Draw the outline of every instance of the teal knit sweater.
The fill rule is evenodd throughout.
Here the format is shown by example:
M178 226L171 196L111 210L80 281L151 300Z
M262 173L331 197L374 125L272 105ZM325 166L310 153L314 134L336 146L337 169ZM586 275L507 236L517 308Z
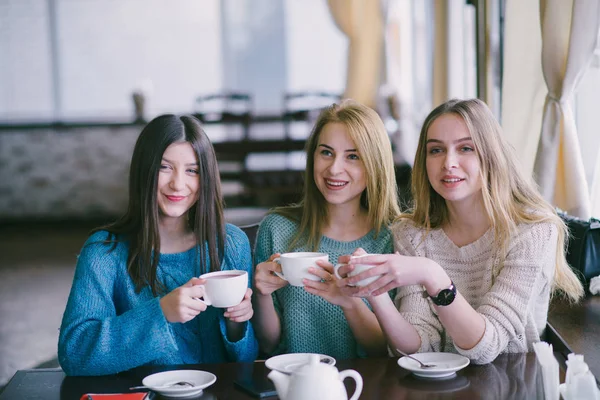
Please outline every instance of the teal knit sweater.
M166 320L159 303L160 298L153 295L149 286L145 287L138 293L127 271L128 246L121 241L113 251L109 251L112 245L100 243L108 237L108 232L102 231L89 236L79 256L72 287L61 325L58 347L59 362L67 375L100 375L111 374L148 364L172 365L176 364L215 363L233 361L252 361L257 357L258 348L252 325L247 321L244 338L236 342L230 342L227 338L223 309L209 307L188 323L170 323ZM173 254L160 254L157 277L165 285L167 293L188 282L191 278L209 270L209 265L201 271L197 261L197 248L185 252ZM247 236L236 226L226 224L225 254L222 269L239 269L247 271L251 283L252 271L250 247Z
M277 352L290 353L307 352L325 354L338 359L347 359L365 355L357 343L340 307L333 305L320 297L306 292L303 287L287 285L273 293L275 308L280 317L282 330L282 341ZM298 230L298 224L280 215L270 214L261 222L257 237L255 256L255 264L266 261L272 254L289 252L288 246ZM336 264L339 256L350 254L360 246L369 253L390 254L393 248L391 233L387 228L383 228L376 239L374 230L358 240L347 242L336 241L324 236L321 239L318 252L328 253L331 264ZM297 246L290 251L311 251L303 246Z

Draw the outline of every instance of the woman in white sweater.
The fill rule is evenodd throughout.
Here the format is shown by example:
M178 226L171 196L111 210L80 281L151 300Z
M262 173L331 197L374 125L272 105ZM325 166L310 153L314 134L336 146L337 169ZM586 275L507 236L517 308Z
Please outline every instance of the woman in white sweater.
M566 262L564 250L566 227L554 210L541 196L531 181L524 176L509 145L504 139L499 125L484 102L474 100L451 100L434 109L426 119L421 131L412 177L414 207L410 213L403 214L392 227L396 254L344 259L350 264L339 270L343 277L353 270L353 264L374 264L370 270L337 282L344 292L356 296L373 296L372 306L393 354L398 349L408 353L433 351L458 352L478 364L490 363L502 352L531 352L533 343L539 341L545 327L550 296L556 290L575 302L583 296L583 288ZM347 286L377 274L382 276L366 287ZM396 287L400 288L394 302L387 296L377 296Z

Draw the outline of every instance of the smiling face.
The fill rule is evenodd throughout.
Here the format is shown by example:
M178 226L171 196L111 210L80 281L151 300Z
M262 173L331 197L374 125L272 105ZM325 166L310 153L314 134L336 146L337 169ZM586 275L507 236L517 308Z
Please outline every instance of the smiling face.
M314 153L314 180L317 187L329 205L353 204L359 209L361 193L366 189L367 182L365 168L354 143L350 138L345 126L340 123L328 123L322 130L319 136L318 144Z
M180 218L185 215L198 199L200 185L198 171L198 160L194 151L190 143L186 142L176 142L167 147L163 155L158 176L158 189L157 198L160 216L162 218Z
M426 154L426 168L429 181L434 190L448 202L455 203L471 201L476 198L482 198L482 184L480 174L480 164L472 138L467 126L460 116L453 114L444 114L436 119L430 126L427 132Z

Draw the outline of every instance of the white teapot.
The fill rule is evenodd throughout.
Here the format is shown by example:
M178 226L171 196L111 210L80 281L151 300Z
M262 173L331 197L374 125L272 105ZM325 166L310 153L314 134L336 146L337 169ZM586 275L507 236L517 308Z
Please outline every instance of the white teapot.
M268 376L274 383L278 396L284 400L304 400L308 399L329 400L348 400L347 392L343 384L343 380L349 377L355 380L356 384L356 389L350 400L357 400L362 392L363 382L361 375L356 370L345 370L340 372L333 366L325 364L320 362L320 356L316 355L310 355L309 363L299 368L290 375L285 374L275 370L271 371Z

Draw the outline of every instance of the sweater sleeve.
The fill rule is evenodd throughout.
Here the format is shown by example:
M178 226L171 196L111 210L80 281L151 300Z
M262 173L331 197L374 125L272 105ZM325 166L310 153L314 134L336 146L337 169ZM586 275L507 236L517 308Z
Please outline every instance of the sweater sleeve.
M225 262L224 269L234 269L243 270L248 273L248 284L250 288L253 276L252 259L249 241L245 233L235 226L227 224L227 235L225 247ZM227 354L229 359L235 362L251 362L255 360L258 354L258 346L253 327L250 321L244 322L245 327L244 336L239 340L235 342L228 341L225 318L221 313L220 320L220 329Z
M283 249L276 250L274 230L277 225L282 229L279 230L288 232L287 231L289 227L291 229L289 220L276 214L271 214L264 218L259 227L257 235L255 258L255 265L267 261L276 251L283 252ZM281 316L281 307L277 296L277 292L273 292L272 296L276 312ZM277 223L278 219L280 223Z
M484 364L492 361L507 348L508 342L514 339L525 342L525 328L527 315L534 303L539 292L536 288L551 284L554 277L558 233L556 225L549 223L527 224L512 241L503 266L491 289L484 297L480 306L477 310L485 320L485 333L477 345L468 350L456 347L457 351L470 359L476 364Z
M443 327L441 323L433 311L428 299L424 295L424 288L419 285L412 285L398 288L395 299L395 305L403 317L415 328L421 339L421 346L418 352L436 352L441 351L441 346ZM406 256L423 256L418 248L422 237L421 231L413 227L411 223L407 220L403 220L393 225L394 239L394 249L399 253Z
M125 279L120 275L119 270L125 271L126 250L123 244L118 245L113 251L109 251L112 246L99 242L107 238L106 232L99 232L90 237L84 246L77 262L73 283L60 329L58 348L59 362L67 375L99 375L112 374L146 364L177 351L177 347L171 330L162 312L158 298L151 298L136 307L118 315L114 301L116 295L117 279Z
M255 265L268 260L276 251L275 238L279 239L274 233L276 225L280 227L280 231L287 233L292 228L288 219L276 214L268 214L261 222L257 234L255 256ZM282 309L278 296L278 291L274 291L272 295L275 310L281 321ZM271 354L280 354L285 347L285 337L283 336L286 332L282 332L282 339L277 347ZM281 249L278 251L282 252L285 251Z
M267 261L274 252L273 250L274 244L273 239L273 224L275 215L268 215L261 222L258 229L256 242L255 257L254 263L257 264Z

